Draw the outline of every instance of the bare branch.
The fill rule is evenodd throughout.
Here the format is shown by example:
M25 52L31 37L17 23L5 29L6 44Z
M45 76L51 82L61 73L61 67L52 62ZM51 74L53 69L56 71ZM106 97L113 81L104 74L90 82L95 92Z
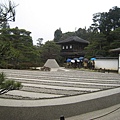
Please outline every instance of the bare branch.
M10 21L14 22L15 20L16 11L15 13L15 7L19 5L15 5L15 3L13 3L9 0L8 2L8 6L7 4L0 4L0 25L1 27L2 23L9 21Z

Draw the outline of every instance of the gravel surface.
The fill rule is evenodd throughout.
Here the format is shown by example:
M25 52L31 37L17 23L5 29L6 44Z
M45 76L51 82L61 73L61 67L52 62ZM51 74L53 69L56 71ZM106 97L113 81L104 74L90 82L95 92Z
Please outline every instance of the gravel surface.
M111 89L115 88L120 87L120 75L115 73L106 73L94 72L75 70L59 71L53 72L55 71L47 72L40 71L24 70L16 70L0 69L0 72L4 72L7 76L8 79L10 79L21 82L23 86L24 87L20 90L10 91L3 95L0 95L0 97L4 98L21 99L44 99L49 98L64 97L74 95L78 95L83 94L100 91L103 90Z

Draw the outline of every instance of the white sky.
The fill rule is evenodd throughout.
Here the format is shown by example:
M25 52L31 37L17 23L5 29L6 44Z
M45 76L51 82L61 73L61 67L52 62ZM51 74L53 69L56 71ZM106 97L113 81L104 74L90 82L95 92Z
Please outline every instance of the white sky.
M116 6L120 7L120 0L10 0L13 1L17 4L19 4L20 5L16 7L16 20L14 23L10 23L11 27L16 27L16 26L20 29L24 29L28 31L32 32L31 37L32 35L33 43L36 44L38 38L44 38L43 43L47 41L48 40L53 40L55 30L61 28L62 32L64 33L70 31L75 31L75 29L87 27L87 28L93 23L92 21L93 15L94 13L103 12L108 12L110 8ZM4 3L5 0L0 0Z

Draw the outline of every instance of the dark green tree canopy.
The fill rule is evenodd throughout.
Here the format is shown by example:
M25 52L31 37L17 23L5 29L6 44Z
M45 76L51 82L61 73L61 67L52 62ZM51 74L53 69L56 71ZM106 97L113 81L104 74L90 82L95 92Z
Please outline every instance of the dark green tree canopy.
M91 25L95 31L96 30L97 30L106 35L108 35L109 34L111 30L115 30L116 28L120 27L120 8L116 6L114 7L113 8L108 11L110 12L105 12L93 14L93 24Z
M46 59L57 59L55 60L59 61L60 55L60 46L58 45L53 41L47 41L41 48L41 59L44 63L48 60Z
M62 36L62 32L60 28L58 29L54 32L54 42L58 42L61 38Z
M0 63L1 67L9 65L13 65L11 66L15 67L24 63L25 64L29 65L35 63L36 63L38 55L37 51L33 45L32 37L29 35L32 33L23 29L18 29L18 27L14 28L2 29L0 31L0 57L1 59Z
M67 33L63 33L62 36L59 41L64 40L71 36L75 36L75 32L65 32Z
M38 44L37 42L37 47L41 47L42 45L43 38L38 38L37 40Z
M88 36L87 40L89 40L91 44L86 47L86 52L87 52L86 56L90 57L95 56L105 56L103 57L110 56L119 56L114 54L109 53L109 50L112 49L120 47L120 35L119 37L120 29L120 8L116 6L114 7L113 8L108 11L110 12L105 12L93 14L93 23L88 30Z
M118 28L117 28L113 31L111 31L108 37L108 38L110 42L110 49L112 49L119 48L120 46L120 27Z

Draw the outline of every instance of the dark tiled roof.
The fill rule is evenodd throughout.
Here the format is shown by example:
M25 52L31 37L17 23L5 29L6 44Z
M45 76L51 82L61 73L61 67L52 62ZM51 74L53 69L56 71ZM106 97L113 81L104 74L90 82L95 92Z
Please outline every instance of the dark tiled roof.
M89 44L89 41L83 39L77 36L70 36L72 37L68 37L67 39L57 42L59 44L66 43L74 41L76 42Z
M111 49L110 52L120 52L120 48L115 48L117 49Z

